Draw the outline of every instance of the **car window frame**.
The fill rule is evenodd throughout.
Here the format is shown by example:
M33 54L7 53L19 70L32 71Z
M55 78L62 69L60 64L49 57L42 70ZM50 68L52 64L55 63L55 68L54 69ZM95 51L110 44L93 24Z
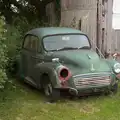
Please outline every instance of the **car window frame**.
M45 49L44 44L44 38L52 36L56 36L65 35L82 35L86 36L90 45L90 49L92 49L92 45L89 38L86 34L82 33L67 33L63 34L53 34L44 36L41 41L43 42L41 43L43 47L43 49L47 52L52 52L50 51ZM56 49L56 51L57 51L57 50Z
M39 48L39 38L34 35L31 35L31 39L32 37L36 37L37 38L37 46L36 45L37 49L36 50L34 50L31 48L31 52L34 52L35 53L35 52L38 52L38 48ZM32 39L31 40L32 40Z
M22 45L22 49L28 50L29 52L30 49L24 47L25 42L27 37L31 37L28 35L27 35L22 39L24 39Z
M38 36L32 34L28 34L26 35L25 35L23 39L24 39L22 45L22 49L24 49L31 52L39 52L40 51L39 48L40 44L39 46L39 41L40 41ZM35 51L34 51L31 49L24 48L24 45L26 37L30 36L28 37L33 36L38 38L37 50Z

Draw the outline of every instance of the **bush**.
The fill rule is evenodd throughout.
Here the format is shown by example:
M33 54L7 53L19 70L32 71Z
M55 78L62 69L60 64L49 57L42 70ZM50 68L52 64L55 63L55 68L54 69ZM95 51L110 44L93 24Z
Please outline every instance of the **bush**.
M5 86L5 84L7 81L6 68L8 59L7 56L7 48L5 44L5 37L4 39L3 35L5 31L4 27L4 23L2 19L0 19L0 90L2 90Z
M7 32L5 33L7 48L8 46L8 54L9 60L8 64L9 62L8 68L9 74L10 72L12 76L13 75L16 74L16 70L17 72L16 67L17 69L16 65L17 67L16 62L17 64L16 59L20 52L23 38L24 34L28 31L34 28L45 26L52 26L48 24L41 21L36 20L30 23L25 19L27 18L15 18L15 19L12 24L13 25L8 25L6 26Z

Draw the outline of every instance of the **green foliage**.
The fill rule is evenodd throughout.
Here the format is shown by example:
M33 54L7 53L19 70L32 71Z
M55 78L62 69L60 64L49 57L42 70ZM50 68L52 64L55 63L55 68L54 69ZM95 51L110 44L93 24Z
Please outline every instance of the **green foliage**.
M7 76L5 70L0 69L0 90L4 89L6 81L7 81Z
M25 34L25 33L34 28L40 27L51 26L51 25L42 21L36 20L34 22L30 23L28 21L25 17L19 18L18 16L17 19L16 17L11 25L7 25L6 27L7 31L4 35L6 39L5 41L8 49L8 54L9 60L8 71L13 74L15 74L17 70L16 69L18 68L17 61L17 57L19 56L20 52L23 39L23 38Z
M0 0L0 11L1 11L0 15L3 15L4 16L7 23L11 24L14 19L14 17L20 16L22 17L26 17L26 18L31 24L31 21L34 21L36 19L42 20L41 19L47 20L46 17L47 19L46 14L46 5L49 4L49 3L55 1L53 0Z
M4 25L6 26L6 30L7 31L3 32L4 29L2 24L0 30L2 30L1 32L2 34L2 38L1 36L2 40L4 37L4 40L0 41L5 43L3 44L2 42L3 47L7 47L7 55L9 59L8 60L7 70L8 73L12 73L12 75L16 74L17 70L18 70L17 59L20 53L21 48L22 44L23 38L26 32L34 28L49 26L53 26L48 23L44 23L46 22L38 20L37 19L30 23L26 18L27 17L15 17L13 22L9 26L9 24ZM3 60L4 66L5 65L7 64L5 63L4 62L7 62L6 56L3 55L6 58L2 58L4 57L1 58L1 63ZM2 52L1 51L1 56L2 54L3 53L4 53L4 51ZM6 50L6 48L2 49L2 50ZM56 25L58 24L54 25L54 26L58 26Z
M1 91L4 87L7 80L6 69L5 71L7 64L8 59L7 56L7 48L5 44L5 39L3 35L3 34L5 31L4 27L4 23L2 19L0 19L0 89Z

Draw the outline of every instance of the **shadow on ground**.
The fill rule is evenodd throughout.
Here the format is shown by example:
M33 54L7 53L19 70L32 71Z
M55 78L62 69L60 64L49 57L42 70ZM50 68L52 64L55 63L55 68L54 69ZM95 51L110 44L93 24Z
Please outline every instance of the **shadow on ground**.
M40 97L40 101L43 102L50 102L51 99L46 98L45 95L44 95L42 90L39 90L24 82L20 80L14 80L14 81L16 85L16 87L21 88L23 92L24 91L25 91L30 94L34 94L35 96L39 96ZM95 99L98 98L105 95L103 94L105 93L94 93L87 95L82 95L79 97L74 97L69 94L66 92L61 92L61 96L59 101L62 102L69 101L67 100L74 101L79 101L77 100L81 101L80 100Z

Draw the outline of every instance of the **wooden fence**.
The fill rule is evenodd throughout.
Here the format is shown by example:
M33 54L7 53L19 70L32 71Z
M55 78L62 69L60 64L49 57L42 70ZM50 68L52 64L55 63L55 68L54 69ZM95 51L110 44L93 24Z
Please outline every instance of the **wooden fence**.
M117 53L117 60L119 60L120 62L120 29L116 29L118 30L113 30L112 35L112 39L109 44L110 44L111 50L110 54L113 55L115 53Z

